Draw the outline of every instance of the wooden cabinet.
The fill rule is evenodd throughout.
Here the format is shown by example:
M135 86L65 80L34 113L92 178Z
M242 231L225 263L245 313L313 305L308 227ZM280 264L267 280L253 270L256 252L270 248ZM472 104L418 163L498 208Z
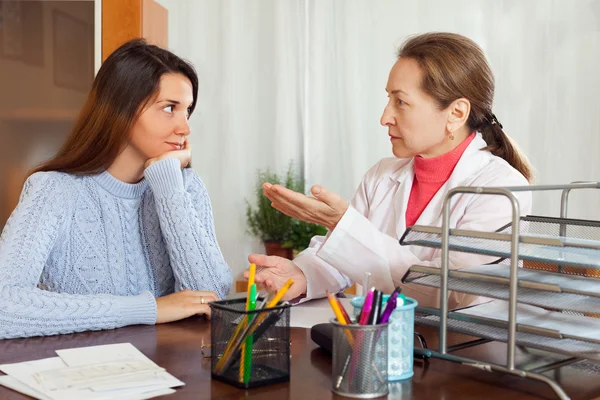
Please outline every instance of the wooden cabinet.
M0 96L0 231L17 203L28 170L50 157L56 152L64 140L86 98L94 76L94 53L95 3L87 1L72 1L33 0L0 2L0 86L3 96Z
M138 37L143 37L150 43L163 47L168 47L168 11L153 0L102 0L102 59L104 60L113 51L126 41Z
M54 155L69 132L90 90L94 75L94 65L105 58L115 49L127 40L138 37L144 37L151 43L164 47L168 45L168 11L153 0L127 0L77 1L29 0L0 3L0 86L4 95L0 97L0 232L17 202L28 170ZM101 19L101 30L95 29Z

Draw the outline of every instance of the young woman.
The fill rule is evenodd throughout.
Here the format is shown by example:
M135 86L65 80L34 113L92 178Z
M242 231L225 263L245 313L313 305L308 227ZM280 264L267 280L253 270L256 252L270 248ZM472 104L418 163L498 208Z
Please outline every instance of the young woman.
M439 307L439 289L415 285L401 285L401 279L411 265L441 266L440 250L413 246L401 247L398 241L407 228L415 224L441 226L442 206L446 193L456 186L510 186L527 185L532 175L526 159L518 153L492 111L494 79L483 52L473 41L460 35L447 33L429 33L410 38L399 50L398 59L390 73L386 89L389 99L380 123L388 128L394 158L383 159L367 172L355 195L349 204L338 195L318 186L312 188L313 199L278 185L264 184L264 192L272 201L274 207L295 218L321 224L329 229L328 237L314 237L310 247L293 261L251 254L250 261L265 267L256 277L256 282L265 282L268 287L277 289L291 276L295 282L286 297L293 298L304 294L307 298L322 297L326 291L337 292L354 282L361 282L365 271L371 272L371 284L388 293L400 284L406 294L425 306ZM509 201L504 197L463 194L453 197L450 222L452 228L493 231L511 221L512 209ZM494 258L462 253L450 252L450 267L454 269L491 262ZM459 293L450 293L450 307L461 307L479 301L476 297ZM516 193L520 203L520 212L525 215L531 211L531 192Z
M178 320L197 314L210 314L208 302L227 295L233 279L216 240L209 196L202 181L189 167L190 155L188 119L197 103L198 79L192 66L170 52L134 39L123 45L107 58L97 75L91 91L72 132L56 156L34 170L25 183L19 203L6 224L0 240L0 338L25 337L114 328L134 324L154 324Z

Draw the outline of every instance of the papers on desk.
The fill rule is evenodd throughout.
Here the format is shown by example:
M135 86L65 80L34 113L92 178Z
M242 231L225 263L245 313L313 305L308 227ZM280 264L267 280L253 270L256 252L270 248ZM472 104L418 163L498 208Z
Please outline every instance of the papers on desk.
M330 322L331 319L335 317L330 306L327 298L323 299L317 299L294 305L291 309L290 314L290 327L310 328L317 324ZM353 308L349 298L340 298L340 301L351 317L353 314Z
M184 385L184 383L172 376L149 359L132 345L128 343L60 350L56 351L59 357L50 358L13 364L0 365L0 370L8 375L0 377L0 384L38 399L45 400L77 400L81 399L106 400L110 399L139 400L174 393L172 388Z

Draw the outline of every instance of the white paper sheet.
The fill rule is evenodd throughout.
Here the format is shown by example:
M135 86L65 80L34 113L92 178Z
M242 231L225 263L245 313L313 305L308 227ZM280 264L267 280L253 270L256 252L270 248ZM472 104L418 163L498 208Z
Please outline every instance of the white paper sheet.
M6 374L14 378L36 391L43 394L49 398L53 398L46 393L45 394L43 387L33 376L36 372L50 371L54 369L65 368L66 366L62 360L58 357L53 357L44 359L19 363L0 365L0 370Z
M150 360L129 343L123 344L61 350L57 351L65 360L59 357L14 364L0 365L0 370L42 395L47 399L76 400L84 398L97 400L112 399L140 399L171 393L171 388L185 384L169 374ZM12 384L9 378L7 384ZM99 359L104 363L98 364Z
M70 367L89 365L91 359L96 364L113 363L123 361L134 361L147 362L153 366L157 365L130 343L121 343L119 344L113 344L76 348L56 350L57 355Z
M10 375L5 375L0 377L0 385L1 385L39 400L54 400L33 389ZM177 392L172 389L160 389L147 392L125 396L119 396L119 400L143 400L150 399L155 397L168 395Z
M52 400L51 398L46 396L41 392L37 391L13 377L9 375L0 376L0 385L4 386L8 388L39 400Z
M119 397L119 400L143 400L150 399L155 397L168 395L176 392L175 390L171 389L161 389L157 390L154 390L147 392L132 395L121 397Z
M556 330L564 335L568 335L584 339L589 339L600 340L600 319L569 314L545 310L539 307L523 304L517 304L517 323L543 328ZM501 321L508 321L508 302L500 300L494 300L494 301L455 312L462 314L485 317Z
M148 367L148 363L130 362L121 362L62 368L54 370L39 372L34 374L34 378L43 386L46 391L50 391L66 389L89 388L95 385L100 385L111 384L113 388L118 386L118 381L128 382L132 380L150 383L160 374L165 370L157 367Z
M290 317L290 326L295 327L310 328L317 324L330 322L331 319L335 317L327 298L309 301L295 305L291 308ZM347 298L339 298L342 304L351 317L353 314L353 308L350 303L351 299Z

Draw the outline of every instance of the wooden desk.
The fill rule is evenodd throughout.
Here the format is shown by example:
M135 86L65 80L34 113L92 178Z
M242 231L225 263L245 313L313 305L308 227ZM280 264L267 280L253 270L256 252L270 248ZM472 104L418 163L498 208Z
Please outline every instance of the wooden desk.
M165 399L215 399L220 400L257 399L275 400L288 399L316 400L329 399L342 399L330 391L331 358L311 341L309 331L305 329L292 329L292 349L291 382L258 388L246 392L210 379L210 360L201 358L200 345L210 343L210 324L201 317L164 325L127 327L115 330L26 339L0 340L0 363L11 363L56 356L55 349L125 342L130 342L155 362L187 384ZM457 399L518 400L522 399L555 398L549 387L541 383L496 373L490 373L454 363L432 358L427 364L421 361L415 361L415 375L412 380L390 386L390 398L415 399ZM589 399L600 395L600 381L597 375L586 375L570 366L559 369L559 382L572 399ZM505 345L500 343L489 343L457 352L470 357L499 362L505 359ZM0 399L22 399L27 397L0 386ZM436 346L436 331L418 328L432 346ZM449 336L449 344L464 341L464 337ZM518 360L526 358L523 353L519 353ZM555 376L553 372L548 372L549 376Z

